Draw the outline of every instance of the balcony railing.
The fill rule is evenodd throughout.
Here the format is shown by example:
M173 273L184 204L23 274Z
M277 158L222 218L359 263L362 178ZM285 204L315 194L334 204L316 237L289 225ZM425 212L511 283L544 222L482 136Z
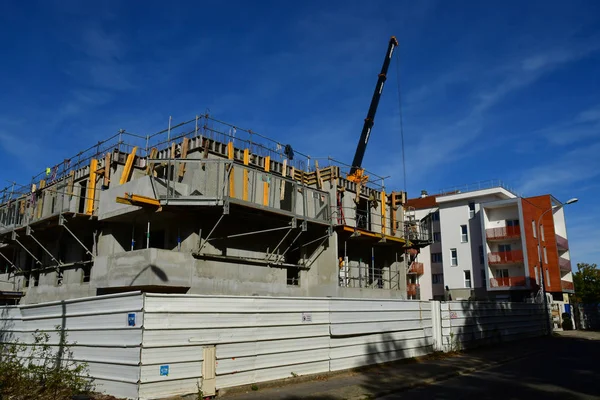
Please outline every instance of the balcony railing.
M569 272L572 271L571 262L571 261L562 257L559 257L559 265L561 270Z
M491 228L486 230L486 236L488 240L496 240L518 238L521 234L519 226L505 226L507 227Z
M522 287L527 286L527 277L523 276L518 276L514 277L492 278L490 280L490 288L505 287Z
M565 238L559 235L555 235L556 241L557 246L559 250L563 250L564 251L569 249L568 240Z
M407 295L410 296L416 296L417 294L417 285L415 284L408 284L407 287Z
M569 282L567 281L561 280L561 287L563 291L574 292L574 286L573 282Z
M423 275L424 273L424 267L423 263L419 262L413 262L410 267L408 273L410 274Z
M522 250L512 250L510 251L498 252L494 252L488 253L488 260L489 264L505 264L518 263L522 263L524 259Z

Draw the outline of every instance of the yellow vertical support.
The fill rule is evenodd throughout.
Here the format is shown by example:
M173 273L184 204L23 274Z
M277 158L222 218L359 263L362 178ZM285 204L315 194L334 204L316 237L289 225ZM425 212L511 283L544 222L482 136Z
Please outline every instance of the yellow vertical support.
M45 180L40 180L39 186L38 189L40 191L40 195L37 204L36 203L37 209L37 217L38 219L42 217L43 213L43 206L45 193L41 190L45 188L46 182Z
M233 164L234 163L230 164L229 177L229 196L233 198L235 198L235 180ZM233 142L229 142L227 146L228 159L233 161L234 159L234 147Z
M132 151L128 156L120 179L120 183L121 185L127 182L128 182L133 165L135 159L135 155L137 150L137 146L132 149ZM94 172L95 174L95 169Z
M87 195L86 214L92 215L94 210L94 204L96 185L96 180L97 176L96 172L98 165L97 159L92 159L90 163L90 170L88 186L87 191ZM135 155L135 151L131 153ZM129 158L127 160L129 163ZM132 160L131 164L134 162Z
M248 201L248 168L244 168L243 173L243 199L244 201ZM249 149L245 149L243 155L243 164L246 166L250 165L249 164Z
M385 191L381 191L381 221L382 229L381 233L385 235L386 233L386 196Z
M266 178L268 179L263 182L263 205L268 207L269 203L269 186L268 177ZM269 171L270 173L270 156L266 156L264 159L264 171L268 173Z

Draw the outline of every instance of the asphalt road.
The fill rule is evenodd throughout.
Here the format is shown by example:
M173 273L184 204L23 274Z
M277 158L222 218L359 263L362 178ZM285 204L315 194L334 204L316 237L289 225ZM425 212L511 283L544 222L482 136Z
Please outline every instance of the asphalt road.
M443 381L436 384L380 398L386 400L409 399L499 399L505 400L516 399L559 399L563 400L580 399L600 399L600 333L579 333L567 334L559 340L552 341L552 347L545 348L541 353L495 367Z

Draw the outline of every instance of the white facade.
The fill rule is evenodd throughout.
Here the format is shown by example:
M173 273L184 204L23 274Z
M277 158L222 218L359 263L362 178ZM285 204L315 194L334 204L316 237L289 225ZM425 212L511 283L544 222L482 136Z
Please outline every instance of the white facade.
M469 192L438 196L436 200L438 205L439 221L433 218L432 231L434 242L427 248L422 249L420 258L424 264L424 272L430 276L421 279L421 299L426 299L425 295L431 293L432 299L440 299L444 297L446 286L449 290L453 300L467 299L478 293L483 294L486 288L486 279L484 250L481 219L481 204L487 202L515 198L514 194L500 187ZM436 210L429 208L418 210L424 215ZM425 288L426 281L431 281L431 288Z

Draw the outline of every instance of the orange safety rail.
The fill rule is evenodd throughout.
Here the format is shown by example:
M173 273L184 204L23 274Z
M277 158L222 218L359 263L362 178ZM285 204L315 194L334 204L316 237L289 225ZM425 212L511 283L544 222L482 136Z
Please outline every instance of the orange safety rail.
M486 229L486 235L487 239L503 239L518 238L521 234L519 226L508 226L504 227Z
M409 274L413 274L422 275L424 274L424 267L423 263L419 262L413 262L410 267L409 270Z
M417 285L415 284L408 284L407 287L407 295L412 296L416 296L417 292Z
M569 282L567 281L561 280L561 286L562 290L574 291L574 286L573 282Z
M524 261L523 252L522 250L512 250L510 251L498 252L494 252L488 253L488 260L489 264L501 264L520 263Z
M497 287L522 287L527 285L527 277L523 276L518 276L514 277L490 278L490 287L494 288Z

